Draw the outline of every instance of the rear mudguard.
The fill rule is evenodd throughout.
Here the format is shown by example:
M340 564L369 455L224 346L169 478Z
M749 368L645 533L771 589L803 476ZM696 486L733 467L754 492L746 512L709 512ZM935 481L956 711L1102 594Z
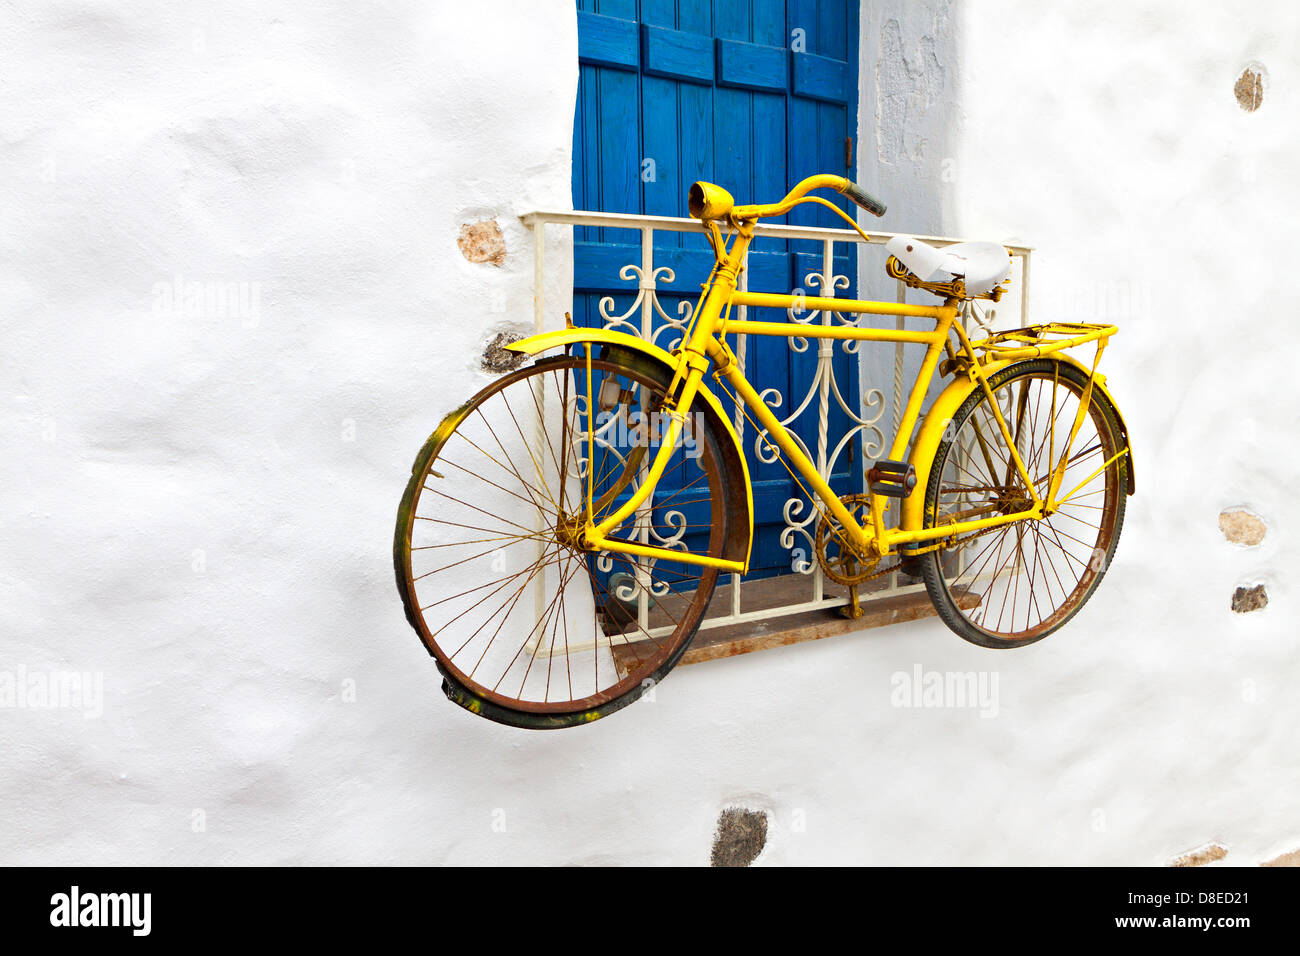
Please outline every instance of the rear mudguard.
M528 337L505 346L510 350L531 355L552 349L587 343L601 348L592 352L594 357L605 357L635 369L665 375L670 381L676 368L675 356L644 339L625 333L591 328L569 328ZM753 534L753 505L752 490L745 458L737 434L715 395L701 382L698 393L703 400L701 409L715 427L730 438L719 442L721 454L729 460L728 474L741 478L742 486L726 488L730 513L722 557L727 560L743 562L747 571L751 553ZM737 517L734 510L743 503L745 514Z
M946 388L935 401L925 416L911 448L908 461L915 468L917 477L916 490L903 501L901 528L905 531L921 530L924 526L924 491L928 486L930 467L948 424L971 392L980 387L978 382L962 374ZM1135 491L1133 460L1128 430L1118 407L1105 384L1105 376L1097 374L1095 384L1111 402L1115 410L1121 434L1120 439L1128 448L1128 482L1126 491L1131 496ZM980 366L989 379L997 372L1025 360L1018 359L996 362ZM1091 368L1068 355L1058 354L1049 357L1056 361L1069 362L1089 374Z

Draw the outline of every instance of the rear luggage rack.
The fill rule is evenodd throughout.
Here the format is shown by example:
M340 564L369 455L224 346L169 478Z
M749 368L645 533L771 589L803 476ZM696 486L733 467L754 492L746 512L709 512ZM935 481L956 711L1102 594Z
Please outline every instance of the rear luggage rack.
M995 333L984 339L971 341L972 347L988 353L990 358L998 360L1005 359L1032 358L1094 341L1105 340L1118 331L1115 325L1053 322L1045 324Z

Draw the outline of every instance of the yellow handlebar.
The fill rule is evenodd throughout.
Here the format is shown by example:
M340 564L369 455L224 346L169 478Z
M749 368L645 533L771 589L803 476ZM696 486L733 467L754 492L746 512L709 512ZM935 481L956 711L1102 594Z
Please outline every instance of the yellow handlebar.
M690 215L703 221L727 219L734 221L773 217L783 215L804 199L807 193L819 188L833 188L873 215L882 216L886 210L886 206L846 178L829 174L819 174L807 178L795 186L779 203L765 204L735 205L733 197L724 189L708 182L697 182L691 186L688 199Z

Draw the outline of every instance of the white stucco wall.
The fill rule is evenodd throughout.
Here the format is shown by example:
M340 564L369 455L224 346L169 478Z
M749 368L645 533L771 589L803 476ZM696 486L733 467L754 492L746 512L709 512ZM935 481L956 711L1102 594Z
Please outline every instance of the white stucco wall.
M897 185L925 221L891 226L1033 241L1035 313L1056 304L1081 320L1108 282L1148 283L1143 314L1128 317L1106 360L1136 436L1138 487L1113 573L1077 625L1036 647L1007 655L968 646L936 623L918 623L677 670L650 700L588 727L549 735L511 730L470 716L442 699L437 672L405 621L391 579L391 522L416 449L443 412L486 381L476 363L493 331L531 324L531 263L518 212L566 206L577 42L570 3L393 3L378 5L21 4L3 14L8 87L0 103L4 354L0 672L88 671L103 678L102 716L30 707L0 708L0 830L7 863L706 862L717 812L733 802L771 812L767 863L1155 863L1215 837L1245 864L1297 845L1295 724L1291 504L1296 404L1285 393L1286 366L1264 338L1289 320L1260 310L1284 298L1286 210L1296 208L1295 19L1281 3L1257 21L1092 3L1067 16L1025 2L957 11L949 40L965 123L927 159L956 157L957 180L937 198L909 163L914 134L875 186ZM997 675L997 716L968 709L911 710L891 706L891 675L923 668ZM461 222L491 216L502 225L509 253L502 268L465 262L455 244ZM1253 552L1227 546L1214 525L1220 507L1247 503L1269 519L1269 538ZM238 284L240 309L172 307L179 283ZM1268 65L1271 84L1259 113L1241 113L1230 88L1248 59ZM1271 606L1247 617L1227 612L1233 586L1267 580ZM934 29L934 4L899 16L905 51ZM1164 337L1179 322L1189 340L1171 348Z
M1121 330L1102 359L1134 437L1137 483L1114 565L1085 616L1039 648L998 659L1005 687L1020 686L1026 696L998 721L1018 724L1019 746L1000 757L1036 799L1046 799L1059 826L1075 828L1075 846L1024 847L1016 855L1036 861L1058 852L1095 862L1153 862L1216 838L1230 851L1222 864L1253 864L1300 846L1300 701L1292 689L1300 663L1293 569L1297 567L1296 436L1300 412L1284 338L1295 328L1289 236L1300 200L1300 13L1291 3L1227 4L979 2L960 6L961 100L953 229L965 235L1005 240L1018 236L1036 246L1031 284L1032 318L1116 322ZM1244 505L1268 521L1268 536L1254 549L1228 544L1216 525L1220 510ZM1268 72L1262 107L1252 114L1237 106L1233 84L1253 61ZM1234 588L1265 583L1270 603L1265 610L1239 616L1228 609ZM1107 828L1096 833L1085 824L1091 807L1104 811ZM1028 831L1016 812L1017 841Z

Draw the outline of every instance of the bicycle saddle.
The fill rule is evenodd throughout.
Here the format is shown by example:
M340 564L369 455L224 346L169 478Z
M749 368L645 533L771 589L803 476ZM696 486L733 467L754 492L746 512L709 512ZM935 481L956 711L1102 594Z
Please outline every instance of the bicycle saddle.
M1004 246L994 242L964 242L937 248L910 236L896 236L887 242L886 249L920 280L926 282L948 282L956 278L963 279L967 294L975 298L987 295L1009 276L1011 269L1010 258Z

